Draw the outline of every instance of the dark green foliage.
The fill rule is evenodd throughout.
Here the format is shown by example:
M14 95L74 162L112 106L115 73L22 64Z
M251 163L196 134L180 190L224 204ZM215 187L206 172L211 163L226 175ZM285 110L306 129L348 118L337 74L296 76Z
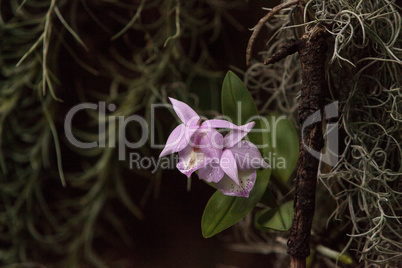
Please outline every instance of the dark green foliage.
M116 104L117 110L100 117L98 111L87 109L79 112L73 119L73 135L83 142L111 141L110 131L116 131L117 143L120 134L109 115L127 117L134 114L142 116L150 123L152 103L167 103L167 95L185 100L195 98L186 90L195 78L213 85L223 74L213 70L214 61L206 44L219 38L222 15L229 18L228 10L240 2L227 4L208 1L136 1L66 1L13 0L2 2L0 22L1 47L0 54L1 75L0 86L0 230L0 264L39 262L55 266L76 267L87 262L99 267L128 256L119 256L109 259L103 253L112 248L124 248L132 244L129 228L133 221L141 220L144 215L141 208L152 196L156 197L160 191L161 171L130 169L128 161L119 161L116 147L81 149L69 144L64 132L64 117L71 108L80 103L89 102L97 104L101 101ZM161 144L165 139L168 116L157 114L155 142ZM129 141L137 141L141 136L141 127L131 122L124 131ZM138 149L128 149L127 153L136 152L144 156L154 156L148 145ZM105 122L106 133L99 133L99 126Z

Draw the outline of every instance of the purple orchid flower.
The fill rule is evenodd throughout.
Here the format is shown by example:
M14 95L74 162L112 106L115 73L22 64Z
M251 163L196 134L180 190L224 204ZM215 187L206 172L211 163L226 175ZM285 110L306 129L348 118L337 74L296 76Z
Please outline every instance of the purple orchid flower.
M190 107L186 104L173 98L169 98L173 106L175 112L182 122L183 123L175 128L169 136L165 146L159 157L162 157L175 152L179 152L185 149L192 139L197 130L207 131L213 128L220 128L237 129L247 131L247 126L239 127L225 120L221 120L217 119L207 120L203 122L199 115Z
M219 191L226 195L235 196L248 197L251 190L255 184L256 176L256 169L269 167L269 166L262 157L256 146L247 140L240 141L247 134L243 131L233 130L225 136L223 143L223 150L220 158L211 162L200 169L198 174L200 178L213 183Z
M193 136L192 140L183 150L179 151L180 162L177 165L178 170L188 177L190 177L193 172L208 165L209 163L218 161L221 157L225 142L222 134L217 131L213 128L206 128L200 127L198 131ZM236 127L235 131L236 135L233 135L237 142L243 138L254 126L254 122L240 126L234 125L230 127ZM221 122L218 124L222 126L226 126L228 125ZM213 122L212 125L217 126ZM213 119L208 121L214 121Z
M175 128L169 136L165 147L159 156L162 157L171 153L178 152L180 160L176 167L189 178L194 171L199 170L199 178L214 183L218 190L226 195L248 197L251 190L255 184L256 176L256 169L261 167L265 168L269 167L262 157L256 146L250 142L242 140L251 130L254 126L254 122L239 126L224 120L215 119L203 121L197 113L186 104L169 97L174 110L183 123ZM225 137L215 129L219 128L232 129Z

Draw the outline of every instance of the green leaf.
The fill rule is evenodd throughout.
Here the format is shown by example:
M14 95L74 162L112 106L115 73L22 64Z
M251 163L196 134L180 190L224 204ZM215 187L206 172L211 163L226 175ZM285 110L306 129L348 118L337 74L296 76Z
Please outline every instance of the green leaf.
M201 222L202 235L206 238L212 237L230 227L248 214L256 205L264 193L268 183L271 171L269 168L264 170L257 170L257 180L248 198L228 196L224 195L218 191L215 192L210 199L207 204L204 211Z
M262 231L267 232L274 230L279 231L286 231L290 229L292 224L293 218L293 201L289 201L276 208L268 208L258 212L255 217L255 224L258 229Z
M297 131L292 122L283 115L282 116L276 115L271 115L266 117L269 125L269 131L263 133L264 139L269 145L268 150L265 150L265 156L269 159L271 163L269 163L273 169L272 174L283 183L286 183L295 169L297 164L299 152L299 140Z
M261 199L259 202L269 207L276 207L278 206L275 194L269 189L266 189L266 190Z
M206 206L202 217L201 224L202 233L205 238L211 237L233 225L247 215L257 204L263 195L267 187L271 172L270 168L263 170L257 170L257 175L256 182L248 198L240 197L226 196L218 191L213 194ZM243 83L233 72L229 71L225 77L222 88L222 107L223 115L227 117L235 124L240 125L253 121L257 124L253 127L257 130L261 126L257 109L253 99ZM263 138L260 132L254 132L247 135L250 141L257 145L261 144Z
M256 125L255 125L254 129L260 129L260 123L258 111L254 101L248 90L240 78L230 71L228 71L224 79L222 89L222 112L224 116L229 117L235 125L242 125L250 122L255 121ZM247 136L251 142L256 145L260 145L262 141L261 133L255 131L251 131Z

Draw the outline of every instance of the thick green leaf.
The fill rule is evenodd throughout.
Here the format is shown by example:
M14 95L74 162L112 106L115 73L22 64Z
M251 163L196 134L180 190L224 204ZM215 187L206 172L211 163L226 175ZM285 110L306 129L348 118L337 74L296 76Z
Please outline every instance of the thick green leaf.
M202 233L205 238L211 237L220 232L228 228L240 220L250 212L257 204L263 195L268 184L271 172L270 168L265 170L257 170L257 177L255 185L248 198L227 196L224 195L218 191L212 195L206 206L203 214L201 223ZM234 124L241 125L252 121L256 122L255 130L261 127L258 117L258 112L253 99L243 83L234 73L229 71L225 77L222 88L222 105L223 115L231 119ZM261 144L263 138L260 132L249 133L248 137L251 142L257 145Z
M269 145L268 150L265 150L265 157L267 157L273 170L271 174L284 183L286 183L289 178L292 174L296 167L299 153L299 140L297 131L292 122L283 115L271 115L266 117L269 125L269 132L264 132L263 137Z
M268 183L271 171L269 168L264 170L258 170L256 183L253 188L248 198L227 196L217 191L211 197L206 206L202 217L201 224L202 233L205 238L211 237L227 229L247 215L256 205L264 193Z
M275 194L269 189L266 189L266 190L259 202L269 207L276 207L278 206Z
M228 71L223 82L222 91L222 111L223 115L231 119L233 123L237 125L242 125L254 121L256 124L253 130L260 129L260 123L258 119L259 117L258 111L253 99L248 90L240 78L230 71ZM248 135L249 140L256 145L260 145L262 140L260 132L254 131L252 130Z
M290 229L292 224L293 218L293 201L289 201L276 208L268 208L258 212L255 217L255 224L258 229L262 231L267 232L274 230L279 231L286 231Z

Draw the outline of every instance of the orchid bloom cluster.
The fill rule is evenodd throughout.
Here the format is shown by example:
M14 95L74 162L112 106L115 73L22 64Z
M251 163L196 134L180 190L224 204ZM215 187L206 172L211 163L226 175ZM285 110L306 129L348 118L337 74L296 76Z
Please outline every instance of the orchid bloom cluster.
M225 120L215 119L203 121L197 113L186 104L173 98L169 98L175 111L182 123L174 129L168 138L166 145L159 157L162 157L172 153L178 152L180 160L177 165L178 170L184 174L189 178L193 172L198 170L198 174L199 178L215 185L216 188L225 195L234 196L248 197L251 190L255 184L256 176L256 169L269 167L269 165L265 162L256 146L252 143L243 139L251 130L254 126L254 122L239 126ZM230 131L224 136L216 129L229 129Z

